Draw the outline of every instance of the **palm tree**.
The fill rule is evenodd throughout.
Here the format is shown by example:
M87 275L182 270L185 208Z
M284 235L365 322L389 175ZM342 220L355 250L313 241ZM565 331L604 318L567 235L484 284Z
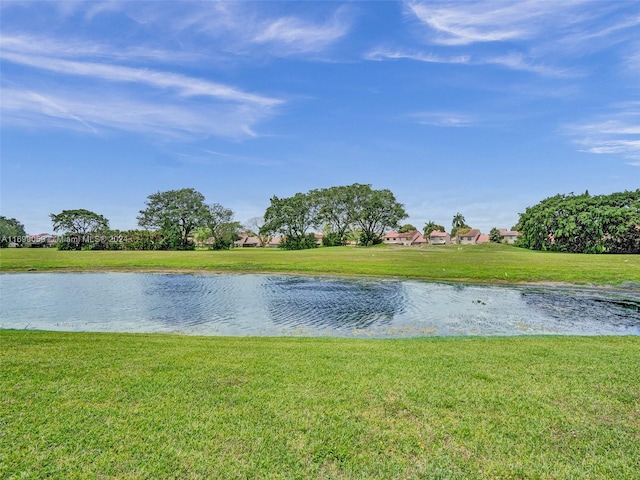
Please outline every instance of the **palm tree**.
M453 217L452 226L452 228L456 230L456 243L460 243L460 237L459 233L460 229L461 228L465 226L465 219L463 215L459 212Z

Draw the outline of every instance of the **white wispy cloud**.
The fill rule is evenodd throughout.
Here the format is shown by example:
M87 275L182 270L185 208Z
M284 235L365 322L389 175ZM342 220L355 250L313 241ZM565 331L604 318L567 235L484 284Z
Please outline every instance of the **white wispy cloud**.
M173 64L178 64L202 62L207 56L201 52L191 52L147 47L143 45L115 46L79 38L75 39L67 37L63 39L50 36L23 33L14 35L3 33L0 36L0 49L4 52L11 52L26 55L82 60L121 61L130 63L137 62Z
M256 32L251 41L260 44L267 44L274 45L279 55L285 55L299 53L319 52L324 50L349 32L349 25L343 13L344 9L338 9L334 15L327 21L323 23L312 22L300 18L288 16L269 21L262 25L256 25Z
M496 65L513 70L530 72L541 76L556 77L576 77L584 74L569 67L576 56L598 52L618 43L627 42L638 37L637 28L640 24L640 10L627 2L611 2L598 5L597 9L593 8L593 2L586 0L570 0L562 2L523 0L516 2L503 0L427 2L409 1L404 3L407 16L418 23L420 30L415 39L422 47L388 49L380 48L376 57L369 53L369 59L380 59L407 58L419 61L449 63L448 58L465 58L468 65ZM420 53L429 44L436 53Z
M482 65L497 65L512 70L530 72L549 77L565 77L575 76L579 74L568 67L556 67L533 61L524 54L516 52L507 53L500 55L472 55L468 54L456 55L445 55L415 50L411 51L379 47L365 54L364 59L378 61L387 60L400 60L405 59L428 63L455 64L475 66Z
M95 134L100 133L107 129L139 133L159 138L184 140L196 136L203 137L212 135L230 138L252 137L256 135L252 127L265 117L266 113L259 110L239 108L233 105L205 102L172 102L170 98L163 102L158 102L155 98L146 100L125 94L107 94L103 91L88 89L80 93L61 90L41 92L20 88L3 88L2 112L3 124L24 126L32 128L36 126L46 126L73 130Z
M429 63L438 63L465 64L469 64L471 60L470 55L449 56L435 55L437 54L414 51L404 51L400 49L393 49L381 47L371 50L365 54L364 58L368 60L377 60L377 61L389 59L395 60L404 59L414 60Z
M441 2L437 3L407 2L406 7L414 16L432 32L431 42L443 45L467 45L480 42L494 42L527 39L534 37L549 24L566 21L568 12L578 6L583 5L585 1L545 2L534 0L522 0L517 2L500 0L473 2Z
M605 117L596 118L589 122L563 126L562 132L573 138L574 143L580 146L581 151L596 154L610 154L619 155L628 160L628 165L640 166L640 102L629 102L623 105L618 106L618 109Z
M281 104L281 100L244 92L235 88L221 84L186 76L181 74L128 67L116 65L91 62L82 62L14 53L3 50L0 56L5 60L43 70L70 75L86 76L109 81L141 83L158 88L174 89L181 95L186 97L195 96L207 96L225 100L248 103L269 107Z
M243 57L267 55L279 57L322 52L347 35L351 27L351 7L343 5L334 8L332 4L327 3L325 8L315 8L311 14L308 9L299 8L296 14L279 14L278 5L272 3L248 2L182 2L173 5L165 1L160 9L152 2L125 2L118 4L121 12L141 25L146 26L151 25L190 38L199 36L200 40L215 39L215 49ZM94 8L94 15L112 11L115 7L110 6L106 8ZM326 13L318 14L318 9Z
M169 51L136 47L123 51L106 44L48 39L27 34L19 35L3 34L1 38L0 59L36 71L53 73L48 76L31 76L32 80L6 73L13 71L6 68L3 77L2 119L4 125L51 126L97 133L105 128L185 139L189 135L215 135L233 138L239 138L256 135L254 128L257 123L274 115L277 108L286 102L282 99L246 91L237 87L159 68L152 68L160 62L166 67L166 60L175 59ZM69 83L80 86L75 93L69 90ZM136 53L123 59L123 53ZM122 65L125 61L139 66Z
M418 124L443 127L468 127L478 122L475 118L469 115L453 112L420 112L409 116Z

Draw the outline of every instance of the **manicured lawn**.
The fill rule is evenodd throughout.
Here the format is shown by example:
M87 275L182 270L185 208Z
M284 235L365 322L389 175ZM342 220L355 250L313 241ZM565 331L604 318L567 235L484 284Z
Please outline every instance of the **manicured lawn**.
M640 288L640 255L590 255L535 252L509 246L490 245L401 248L384 246L371 248L338 247L299 251L283 251L276 249L235 249L228 251L158 252L109 251L83 252L65 252L52 249L0 249L0 272L28 271L147 270L205 271L220 272L267 272L387 276L446 281L464 281L498 283L541 282L560 282L577 284L620 285Z
M640 468L640 337L549 337L382 340L188 337L181 336L0 331L0 477L8 479L75 478L357 478L494 479L498 478L611 479L637 479Z

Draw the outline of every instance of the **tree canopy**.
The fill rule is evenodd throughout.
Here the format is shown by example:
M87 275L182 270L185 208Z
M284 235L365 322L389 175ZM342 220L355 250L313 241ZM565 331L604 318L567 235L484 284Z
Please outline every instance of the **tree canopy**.
M217 203L206 205L207 214L204 219L205 229L214 240L211 249L227 249L231 247L234 241L239 239L238 232L241 227L240 223L233 221L233 211Z
M308 234L309 229L317 224L319 206L317 202L317 196L312 192L307 194L297 193L293 197L283 198L273 196L270 200L271 204L267 209L264 216L264 224L261 229L261 233L280 233L286 238L281 244L282 248L289 249L296 249L311 248L316 245L314 237L312 241Z
M379 243L385 230L389 228L397 228L399 221L408 216L403 207L389 190L373 190L370 185L353 184L348 186L342 186L310 191L306 193L298 193L292 197L285 198L273 197L264 217L264 224L261 228L261 233L279 233L285 236L285 241L280 244L285 248L310 248L316 246L317 242L313 236L308 233L311 228L322 228L325 233L324 244L329 246L346 244L354 230L358 230L360 243L366 245Z
M408 217L403 205L398 202L392 192L388 189L376 190L372 189L370 185L362 185L356 184L352 186L355 190L352 217L356 226L362 231L361 236L361 244L366 245L372 245L380 242L385 230L389 228L397 228L400 221Z
M12 240L14 241L19 237L25 237L26 235L24 225L14 218L7 218L4 216L0 216L0 248L6 248Z
M398 230L399 233L409 233L417 230L417 229L414 225L410 224L403 224Z
M432 232L435 231L445 232L445 227L441 225L437 224L433 221L429 220L425 225L423 229L423 234L425 238L429 237Z
M142 228L149 228L162 231L167 236L172 239L172 248L181 249L193 249L193 244L189 239L190 234L197 228L205 225L209 213L205 205L203 195L191 187L178 190L172 190L149 195L145 204L147 208L139 212L138 223Z
M516 244L529 249L581 253L640 253L640 189L633 191L628 191L606 195L591 196L588 192L581 195L570 194L566 195L559 194L545 199L536 205L528 208L521 215L515 229L521 233Z
M452 222L452 226L451 235L456 237L457 244L460 242L460 235L469 232L470 228L466 223L465 217L459 212L454 215Z
M89 247L105 243L98 239L86 238L92 235L98 236L102 236L109 230L109 223L108 219L101 215L85 209L78 209L74 210L64 210L58 214L50 214L53 225L54 232L61 232L65 233L67 237L60 244L62 249L81 249L86 246Z
M495 243L501 243L504 237L502 235L500 231L497 227L494 227L490 230L489 237L490 242Z

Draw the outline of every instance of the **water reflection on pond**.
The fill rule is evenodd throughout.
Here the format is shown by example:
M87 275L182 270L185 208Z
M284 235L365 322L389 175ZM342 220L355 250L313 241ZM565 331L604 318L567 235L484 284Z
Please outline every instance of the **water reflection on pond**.
M640 335L640 294L581 290L486 286L372 279L344 279L303 276L231 274L225 275L150 274L122 273L0 274L0 328L76 331L145 332L171 332L212 335L276 335L398 337L433 335L516 335L529 334Z

